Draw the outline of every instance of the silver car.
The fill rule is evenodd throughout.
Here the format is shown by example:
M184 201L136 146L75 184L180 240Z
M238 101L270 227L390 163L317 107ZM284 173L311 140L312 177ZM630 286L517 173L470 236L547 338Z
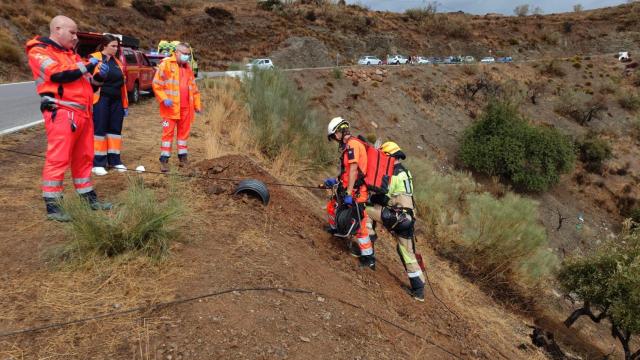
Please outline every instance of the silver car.
M381 60L375 56L363 56L358 60L358 64L361 65L378 65L382 64L382 60Z
M255 59L246 64L247 70L252 71L250 70L256 69L267 70L275 68L273 63L270 59L266 58L261 58L263 59Z

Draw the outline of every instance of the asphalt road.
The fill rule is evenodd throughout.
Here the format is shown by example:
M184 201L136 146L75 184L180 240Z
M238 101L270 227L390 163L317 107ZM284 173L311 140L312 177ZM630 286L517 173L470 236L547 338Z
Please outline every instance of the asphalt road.
M23 82L25 83L0 84L0 136L9 133L34 125L42 121L42 115L39 109L40 99L36 93L35 82Z

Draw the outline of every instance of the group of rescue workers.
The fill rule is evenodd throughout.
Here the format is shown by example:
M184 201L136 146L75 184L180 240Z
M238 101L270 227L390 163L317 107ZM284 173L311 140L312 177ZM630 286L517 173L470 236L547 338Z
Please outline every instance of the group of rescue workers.
M376 226L379 222L393 235L397 243L396 248L401 261L409 278L411 295L418 301L424 301L424 267L421 256L416 253L414 229L415 223L415 212L412 177L410 171L403 166L401 161L406 159L406 155L395 142L389 141L382 144L379 149L374 149L365 140L351 135L349 122L341 117L336 117L329 122L327 132L328 139L339 143L340 156L340 169L338 177L325 179L323 186L334 190L334 195L328 203L327 208L329 226L327 230L333 235L343 237L355 235L358 247L351 247L351 253L359 258L361 266L375 270L376 259L374 245L377 239ZM393 161L381 161L380 156L371 155L379 152L387 155ZM376 176L386 174L391 176Z
M71 218L60 208L65 170L70 167L75 190L96 210L109 210L112 204L99 201L92 184L91 173L104 176L109 168L128 171L121 159L123 120L128 114L126 78L119 56L121 50L119 38L106 34L96 52L84 60L74 50L78 41L76 23L68 17L57 16L50 22L50 37L36 37L26 43L26 50L40 98L47 138L47 151L42 177L42 189L48 219L67 222ZM424 277L421 257L415 252L413 187L411 174L400 162L407 157L395 142L387 142L373 152L385 154L387 168L380 171L383 190L366 182L363 175L372 163L368 156L372 147L360 138L352 136L349 123L341 117L330 120L327 137L340 143L341 160L339 177L326 179L323 185L336 191L327 206L329 217L329 231L334 235L349 238L354 234L359 247L352 247L352 253L358 257L362 266L375 270L376 260L374 250L376 224L381 223L396 239L398 253L409 278L412 296L419 301L424 301ZM175 53L161 62L153 80L153 89L160 108L162 127L160 166L161 172L167 172L174 134L177 127L177 149L180 167L188 163L187 142L195 113L201 112L200 94L189 64L191 53L189 44L181 43L176 46Z
M50 37L38 36L26 43L26 51L41 103L47 138L47 152L42 177L42 189L48 219L60 221L70 221L69 215L62 211L59 203L63 193L63 181L65 172L70 166L74 186L81 197L87 200L93 209L110 210L111 204L98 200L91 178L92 171L95 175L106 175L108 167L121 171L127 170L121 159L123 120L129 114L125 75L123 65L119 59L121 48L119 39L111 35L104 36L96 52L91 54L87 60L82 59L74 50L78 42L76 23L68 17L56 16L50 21ZM192 71L189 65L191 50L189 44L181 43L176 46L175 53L161 62L153 80L153 90L160 107L160 115L162 119L162 132L160 162L160 170L168 173L173 137L177 127L177 147L180 167L188 163L188 153L187 142L195 113L201 112L200 94Z

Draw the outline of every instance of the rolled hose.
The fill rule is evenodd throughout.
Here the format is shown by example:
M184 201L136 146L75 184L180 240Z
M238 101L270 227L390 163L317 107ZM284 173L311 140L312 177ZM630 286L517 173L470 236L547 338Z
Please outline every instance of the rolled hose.
M265 184L259 180L253 179L248 179L240 181L234 192L234 195L241 194L246 194L260 199L264 205L268 205L270 199L270 195L268 190Z

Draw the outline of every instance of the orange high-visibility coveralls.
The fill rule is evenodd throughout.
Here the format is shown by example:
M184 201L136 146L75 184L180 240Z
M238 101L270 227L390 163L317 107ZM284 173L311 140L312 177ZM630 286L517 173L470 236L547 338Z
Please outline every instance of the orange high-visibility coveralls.
M74 51L66 49L46 37L36 37L26 43L26 50L29 62L35 81L37 92L42 98L42 107L47 139L46 157L42 175L42 188L44 200L62 197L64 173L70 165L74 185L78 193L85 194L92 191L91 170L94 153L93 142L93 128L92 115L93 91L90 81L93 65L83 63L82 59Z
M187 142L194 117L194 111L201 111L200 93L196 84L194 75L188 64L178 64L175 54L170 57L164 59L160 64L153 80L153 88L156 98L160 104L160 114L163 120L162 125L161 153L160 160L165 162L170 157L174 133L177 126L177 147L179 156L188 154ZM164 106L163 100L172 99L173 106Z

